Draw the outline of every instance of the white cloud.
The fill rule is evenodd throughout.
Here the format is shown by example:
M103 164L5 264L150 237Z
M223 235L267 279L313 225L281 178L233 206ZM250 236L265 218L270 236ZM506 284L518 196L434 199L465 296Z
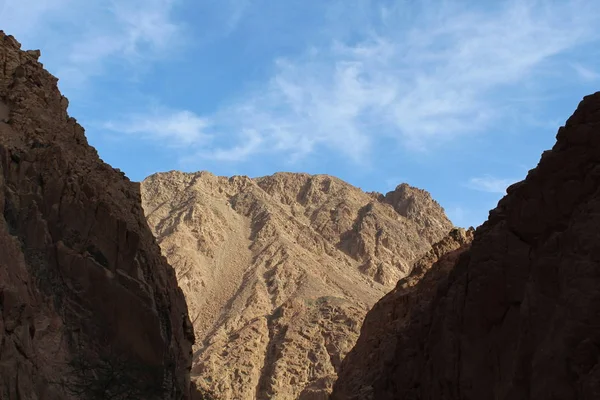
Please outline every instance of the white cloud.
M246 159L249 155L260 151L260 147L264 145L262 137L253 131L244 131L242 134L244 142L227 149L220 149L213 151L198 152L194 157L186 157L181 161L188 164L193 163L193 159L197 157L207 159L225 162L237 162Z
M230 132L242 132L239 139L244 144L248 139L246 132L253 132L252 139L255 143L259 137L264 146L260 148L253 145L253 152L282 152L288 154L293 158L301 157L311 152L318 145L329 145L358 161L369 148L369 141L362 133L361 122L367 108L375 107L382 103L381 93L375 93L361 84L359 67L346 62L342 65L333 65L333 71L321 71L330 75L333 84L340 89L332 90L321 82L319 76L322 65L303 64L305 70L301 71L298 66L286 60L277 60L278 74L272 78L263 92L245 99L226 108L213 117ZM314 69L309 76L304 75L310 68ZM227 149L217 149L216 153L227 152ZM250 156L252 152L244 152L243 156Z
M224 33L227 34L231 33L236 30L239 24L242 20L249 6L250 0L228 0L228 17L226 20L226 29Z
M600 73L597 72L581 64L575 63L573 63L572 66L575 71L582 80L587 81L595 81L600 79Z
M506 179L496 178L488 175L481 177L474 177L470 179L466 186L474 190L476 190L491 193L506 194L506 188L516 182L518 180L510 179Z
M18 40L25 41L39 35L39 27L49 18L56 18L60 11L68 8L74 6L73 0L0 0L0 27L8 34L16 36Z
M208 121L187 110L181 111L176 111L164 109L155 109L149 113L143 114L135 114L130 116L126 119L118 121L110 121L104 124L104 128L116 132L128 134L134 134L151 139L155 140L157 139L172 146L187 146L203 144L212 138L205 132L210 124Z
M510 1L493 10L468 10L446 4L437 11L425 3L409 26L402 9L385 9L377 20L362 32L363 40L349 44L336 41L325 47L312 47L301 57L281 58L276 61L274 74L263 90L243 96L211 117L216 126L226 126L223 132L253 132L251 140L242 133L230 147L216 148L215 153L234 155L237 160L243 160L258 152L285 154L291 157L303 157L321 146L327 146L356 161L364 160L378 137L392 137L412 149L427 150L466 132L482 132L506 112L498 92L510 85L535 82L551 71L570 66L558 63L555 56L598 38L600 18L600 3L573 0L565 2L535 1Z
M135 63L138 69L143 61L167 56L169 49L182 42L182 27L172 16L176 0L88 0L84 1L66 0L49 1L45 0L21 0L3 4L0 8L0 25L29 48L44 48L42 56L51 71L61 77L61 83L71 87L75 87L85 82L88 77L104 73L107 66L112 63Z
M592 78L595 72L575 63L562 62L555 57L585 43L599 40L600 3L582 0L556 1L505 1L471 9L460 7L458 2L446 1L434 7L429 0L397 2L394 7L382 7L378 1L356 0L349 5L338 1L340 14L330 20L346 28L322 30L328 34L344 31L332 40L327 36L327 43L314 43L300 56L282 57L274 61L274 73L259 91L242 94L214 114L198 116L181 111L178 118L188 115L187 126L174 135L178 142L190 144L189 154L220 160L243 161L258 153L283 155L288 160L299 159L324 146L356 162L364 162L381 137L392 138L412 150L428 150L465 133L480 133L505 116L507 99L499 93L511 84L526 95L525 84L548 79L548 74L575 68L582 77ZM3 3L0 24L7 23L18 37L26 37L31 43L52 40L52 46L41 46L55 61L50 69L71 87L76 88L90 76L103 73L115 64L124 63L132 66L131 71L145 67L146 61L168 56L168 49L185 41L184 26L173 16L178 0L37 0ZM152 125L172 129L174 110L160 117L160 113L143 122L138 114L107 126L166 140L172 138L152 129ZM230 19L223 22L226 31L235 29L252 4L249 0L227 0ZM194 148L192 144L203 142L209 136L217 138L209 151ZM349 35L346 21L361 21ZM54 27L56 35L45 35L49 27Z

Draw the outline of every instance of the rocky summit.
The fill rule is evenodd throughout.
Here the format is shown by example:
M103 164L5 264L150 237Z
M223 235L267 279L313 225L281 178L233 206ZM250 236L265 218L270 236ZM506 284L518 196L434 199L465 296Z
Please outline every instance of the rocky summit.
M215 176L207 172L191 173L169 172L151 175L142 184L142 199L147 218L167 259L173 265L189 306L192 323L198 339L195 349L192 375L197 384L218 399L327 399L343 359L357 339L362 321L369 308L411 271L412 263L432 249L432 245L446 236L452 227L443 210L425 191L404 184L388 194L368 193L330 176L286 173L255 179L239 176L228 178Z
M529 172L526 179L509 187L506 195L490 213L488 221L476 230L472 244L456 244L416 282L403 281L368 314L356 346L343 361L332 399L427 399L431 400L530 399L592 400L600 398L600 176L600 92L584 98L575 112L558 132L557 141L552 150L544 152L537 167Z
M68 100L59 93L56 78L46 72L38 61L39 51L22 51L16 40L0 31L0 208L3 212L0 216L0 400L108 399L189 399L189 373L194 336L185 301L172 268L166 262L145 220L140 201L139 185L131 182L119 171L102 162L93 148L88 145L82 127L67 114Z

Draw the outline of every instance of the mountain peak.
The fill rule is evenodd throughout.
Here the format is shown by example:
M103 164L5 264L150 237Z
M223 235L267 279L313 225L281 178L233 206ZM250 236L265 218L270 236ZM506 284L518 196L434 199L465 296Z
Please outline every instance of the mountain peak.
M412 188L402 189L396 197L389 195L406 214L401 214L383 198L379 199L333 176L282 172L253 179L245 177L219 177L204 173L181 175L176 173L156 174L142 182L142 197L148 220L158 239L164 253L175 268L189 305L195 330L199 338L193 370L199 385L222 399L253 398L297 398L301 396L324 396L330 391L342 359L358 336L360 323L369 307L395 285L396 281L409 273L413 262L428 251L433 243L445 236L452 226L440 207L425 192ZM212 381L203 381L202 376L212 377Z

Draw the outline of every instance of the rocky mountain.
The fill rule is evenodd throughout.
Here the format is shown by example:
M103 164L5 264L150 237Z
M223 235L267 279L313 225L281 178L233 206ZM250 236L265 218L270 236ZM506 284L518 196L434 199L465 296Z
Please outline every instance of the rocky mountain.
M388 194L367 193L331 176L285 173L254 179L237 176L232 178L218 177L206 172L192 173L170 172L150 176L142 184L142 199L147 218L165 255L174 268L188 303L197 341L192 372L199 386L211 392L219 399L327 399L342 360L358 336L361 323L368 309L410 271L413 262L431 249L431 245L444 237L452 227L443 210L426 192L404 184Z
M140 201L139 185L131 182L121 173L101 161L93 148L88 145L82 127L67 114L68 101L58 91L56 78L46 72L38 61L39 51L21 51L18 41L0 31L0 208L3 212L0 216L0 399L183 399L189 397L189 374L194 336L183 295L177 284L174 272L162 256L145 220Z
M600 230L600 92L584 98L575 112L558 132L557 141L552 150L544 152L537 167L531 170L524 181L512 185L484 224L477 229L470 248L451 246L452 251L433 264L417 282L403 281L368 314L356 345L343 361L332 399L428 399L432 400L531 399L591 400L600 398Z

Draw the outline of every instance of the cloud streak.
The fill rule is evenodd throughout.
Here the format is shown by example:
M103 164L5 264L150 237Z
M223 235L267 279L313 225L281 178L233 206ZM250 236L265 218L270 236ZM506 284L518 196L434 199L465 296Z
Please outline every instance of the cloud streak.
M474 177L470 179L466 186L471 189L489 193L502 194L502 195L506 194L506 189L511 185L518 181L513 179L506 179L498 178L487 175L482 177Z
M391 138L412 151L432 150L465 133L482 133L506 114L510 100L502 96L502 90L520 87L525 82L530 86L554 73L572 68L569 64L557 62L556 56L586 43L597 41L600 4L575 0L564 2L539 1L505 2L494 10L463 9L450 2L435 12L424 0L408 19L404 8L383 8L360 35L361 39L350 43L333 40L328 46L312 46L301 56L276 59L274 73L261 90L244 94L216 113L203 117L211 121L213 135L228 134L230 144L213 147L213 158L240 162L260 153L274 154L296 159L307 156L320 147L326 147L357 162L368 158L373 145L382 138ZM203 151L198 156L211 157L210 153Z
M571 63L559 60L557 56L599 39L600 3L581 0L556 1L540 0L495 2L491 5L466 8L456 1L436 2L436 8L427 0L394 3L372 0L337 2L338 17L331 19L321 42L311 43L303 54L273 59L273 73L257 90L241 93L212 114L203 114L188 104L187 110L160 112L150 109L147 116L136 114L111 121L105 127L165 142L173 139L188 146L185 157L204 158L232 162L243 162L258 154L282 157L289 161L299 160L323 148L358 163L368 160L381 141L397 143L412 152L431 151L464 134L482 134L509 113L518 112L524 105L517 105L503 93L510 88L514 97L528 97L527 88L574 70L585 80L598 79L597 73L576 60ZM19 2L1 3L0 23L19 37L40 45L51 58L50 70L61 77L61 86L78 89L92 76L102 75L116 66L118 71L137 70L152 61L168 57L172 47L188 41L186 27L176 16L175 10L182 0L23 0ZM223 25L226 32L235 30L251 7L260 7L247 0L227 0L229 17ZM43 37L40 33L52 28L61 39ZM361 21L350 30L347 21ZM53 40L46 47L43 40Z
M575 63L572 66L574 70L582 80L587 81L595 81L600 80L600 73L593 70L581 64Z
M187 110L182 111L170 110L162 108L155 108L151 113L137 114L132 115L125 119L117 121L110 121L103 124L103 128L110 131L132 135L137 135L154 140L158 139L167 143L172 146L176 147L198 145L204 144L211 140L211 136L204 131L209 127L210 122Z
M43 59L48 60L50 69L61 78L61 82L69 87L75 87L86 82L89 77L105 73L109 65L136 63L138 69L141 62L164 57L174 44L181 43L184 27L172 17L177 0L92 0L86 1L64 0L51 1L43 0L24 0L17 2L5 3L0 14L0 22L9 33L13 34L29 47L44 48ZM54 34L46 35L50 31Z

